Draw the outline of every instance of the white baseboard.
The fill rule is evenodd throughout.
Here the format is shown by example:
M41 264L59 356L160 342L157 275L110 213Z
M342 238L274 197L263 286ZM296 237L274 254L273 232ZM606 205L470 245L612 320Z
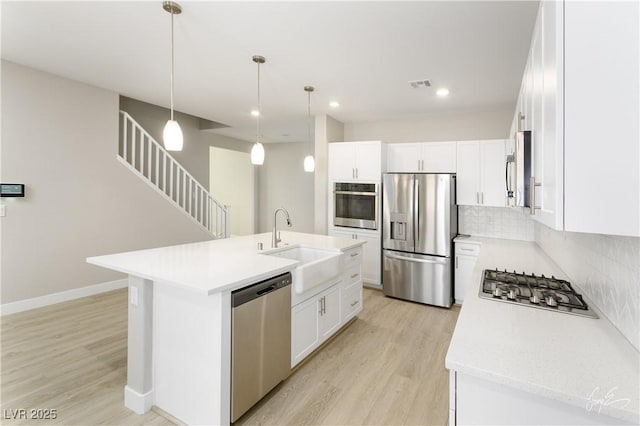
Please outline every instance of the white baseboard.
M124 288L128 286L128 281L126 278L120 280L112 281L66 291L23 300L0 305L0 316L8 315L51 305L81 298L114 290Z
M124 403L125 407L129 408L137 414L144 414L150 410L154 403L154 394L153 390L150 391L144 394L141 394L132 389L128 386L125 386L124 391Z

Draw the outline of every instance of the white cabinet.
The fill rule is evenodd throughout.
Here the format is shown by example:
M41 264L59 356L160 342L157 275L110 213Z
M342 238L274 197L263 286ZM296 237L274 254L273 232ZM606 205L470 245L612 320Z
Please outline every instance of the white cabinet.
M456 142L425 142L423 143L411 143L387 144L387 172L415 172L438 173L456 173Z
M329 181L366 181L379 182L381 178L382 168L382 143L379 141L368 141L364 142L338 142L329 144Z
M506 207L506 192L505 169L506 154L505 150L506 142L502 140L486 140L484 141L466 141L457 143L457 204L460 205Z
M340 290L341 282L339 282L324 291L297 305L292 308L291 361L291 367L296 365L312 352L323 342L338 330L342 324L341 320L340 299Z
M362 277L365 282L370 285L377 286L381 286L381 238L379 233L375 231L366 232L368 231L346 229L346 230L333 228L329 230L329 235L334 236L362 240L366 241L362 248Z
M533 146L532 173L536 180L534 219L556 230L634 236L640 236L640 173L637 162L640 153L638 117L640 113L639 82L637 77L640 72L637 56L628 53L639 51L639 3L635 2L585 2L541 1L512 128L516 128L518 113L525 114L523 130L532 130ZM593 84L604 81L608 84Z
M469 287L475 284L471 282L471 280L473 271L479 254L480 244L468 242L461 243L456 241L455 244L455 263L454 286L455 303L462 304L466 293Z

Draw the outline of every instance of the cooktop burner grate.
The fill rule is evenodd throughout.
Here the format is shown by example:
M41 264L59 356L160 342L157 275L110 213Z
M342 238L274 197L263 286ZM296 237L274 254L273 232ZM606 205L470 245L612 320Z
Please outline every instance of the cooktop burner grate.
M480 297L500 301L551 310L597 318L596 314L591 310L580 294L576 292L568 281L553 277L538 276L531 274L503 271L495 270L485 270L482 285L479 293Z

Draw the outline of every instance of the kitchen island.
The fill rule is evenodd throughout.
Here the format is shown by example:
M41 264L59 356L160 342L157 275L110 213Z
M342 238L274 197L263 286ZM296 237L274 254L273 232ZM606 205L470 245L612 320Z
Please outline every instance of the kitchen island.
M446 368L450 370L450 424L638 424L640 395L638 351L587 298L587 303L600 317L596 319L485 299L478 297L483 269L508 269L567 279L563 272L535 243L487 238L473 238L464 240L481 244L480 252L446 357Z
M144 413L155 405L187 424L229 424L230 412L231 295L233 291L295 269L299 266L300 261L265 254L259 247L270 248L272 233L260 234L87 258L89 263L129 274L128 341L127 382L124 393L125 405L137 413ZM363 241L283 231L281 246L299 246L344 253L358 254Z

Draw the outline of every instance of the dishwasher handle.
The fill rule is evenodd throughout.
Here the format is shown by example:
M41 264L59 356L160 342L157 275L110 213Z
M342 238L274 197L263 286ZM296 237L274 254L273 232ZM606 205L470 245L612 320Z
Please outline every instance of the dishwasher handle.
M290 272L285 273L243 288L232 292L232 307L235 308L258 298L263 297L274 291L291 285L292 281L292 276Z

